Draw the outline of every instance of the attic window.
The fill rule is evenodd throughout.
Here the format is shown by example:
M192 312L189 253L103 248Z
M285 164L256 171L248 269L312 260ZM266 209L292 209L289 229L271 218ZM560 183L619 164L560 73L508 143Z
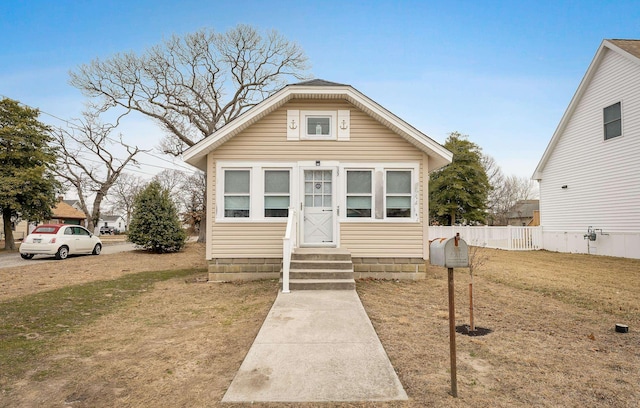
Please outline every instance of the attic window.
M323 112L313 111L303 111L304 135L304 139L311 139L334 140L336 139L335 127L336 121L336 112L334 111Z
M622 135L621 116L621 103L619 102L604 108L603 112L604 132L604 139L606 140L617 137Z
M350 110L344 110L310 111L302 110L287 110L287 140L291 141L310 140L326 140L349 141L351 124L350 121Z

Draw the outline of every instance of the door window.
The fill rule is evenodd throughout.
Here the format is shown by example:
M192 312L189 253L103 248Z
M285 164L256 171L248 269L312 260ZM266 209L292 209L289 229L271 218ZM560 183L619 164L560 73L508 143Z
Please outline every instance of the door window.
M332 172L329 170L311 170L309 171L305 171L305 207L332 207Z

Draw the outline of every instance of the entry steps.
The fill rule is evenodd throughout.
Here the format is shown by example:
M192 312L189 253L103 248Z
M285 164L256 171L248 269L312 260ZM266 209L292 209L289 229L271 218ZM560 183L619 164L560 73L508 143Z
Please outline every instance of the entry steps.
M290 277L289 284L290 290L355 290L355 285L354 274L351 253L343 249L333 248L296 248L292 254L290 269Z

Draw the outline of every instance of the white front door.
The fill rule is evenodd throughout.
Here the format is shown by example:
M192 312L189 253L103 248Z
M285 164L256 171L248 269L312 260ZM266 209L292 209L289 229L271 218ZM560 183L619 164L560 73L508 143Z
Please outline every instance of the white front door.
M303 245L310 246L335 246L334 223L334 192L335 186L334 173L334 169L303 169L303 189L304 193L303 204L304 209L302 213L303 218L302 227Z

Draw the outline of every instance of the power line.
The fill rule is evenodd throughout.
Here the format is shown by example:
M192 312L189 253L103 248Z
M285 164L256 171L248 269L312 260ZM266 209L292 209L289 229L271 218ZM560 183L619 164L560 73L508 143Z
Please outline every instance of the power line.
M184 165L150 153L142 149L140 152L154 158L171 164L174 168L161 166L145 163L138 161L141 165L158 168L165 170L173 170L181 172L190 174L194 173L194 169ZM45 111L39 108L34 107L7 96L3 94L0 94L4 98L11 99L16 101L20 104L33 109L37 109L41 113L51 117L64 123L71 127L77 126L77 124ZM115 143L121 143L123 142L113 139L112 137L106 136L105 138ZM183 169L183 170L176 169L175 167L179 167ZM137 171L143 174L149 174L143 172ZM92 161L87 159L85 160Z

